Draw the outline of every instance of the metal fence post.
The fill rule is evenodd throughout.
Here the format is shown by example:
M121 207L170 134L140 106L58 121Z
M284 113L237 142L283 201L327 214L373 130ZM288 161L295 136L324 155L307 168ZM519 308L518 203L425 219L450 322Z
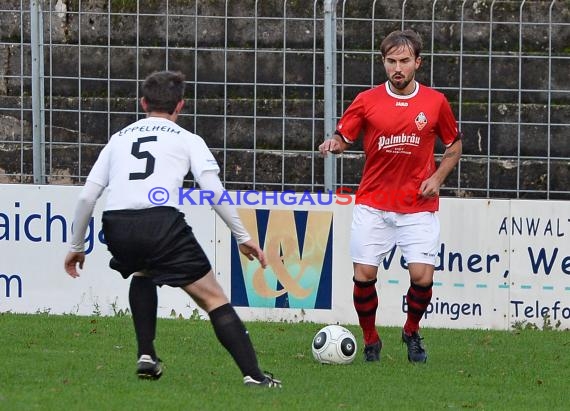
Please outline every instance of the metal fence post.
M30 6L31 46L32 68L32 76L31 80L32 92L33 141L32 139L33 159L33 178L34 184L45 184L45 118L44 95L44 65L43 42L43 26L42 7L41 0L31 0Z
M324 3L324 98L324 139L331 138L335 130L336 112L336 13L336 6L337 0L325 0ZM335 191L336 181L336 155L328 154L324 161L324 187L326 191L331 190Z

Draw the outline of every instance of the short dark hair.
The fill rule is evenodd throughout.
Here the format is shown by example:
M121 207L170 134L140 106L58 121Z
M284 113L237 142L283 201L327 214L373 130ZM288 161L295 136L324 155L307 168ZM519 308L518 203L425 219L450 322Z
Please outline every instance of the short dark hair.
M419 57L422 49L422 40L419 34L412 30L407 29L402 31L393 31L383 40L380 46L380 50L383 57L385 57L388 53L394 49L398 49L406 46L414 55L417 59Z
M141 88L142 94L148 106L147 109L148 112L158 112L172 114L180 101L183 100L185 88L185 77L181 72L167 71L158 71L149 75L144 81Z

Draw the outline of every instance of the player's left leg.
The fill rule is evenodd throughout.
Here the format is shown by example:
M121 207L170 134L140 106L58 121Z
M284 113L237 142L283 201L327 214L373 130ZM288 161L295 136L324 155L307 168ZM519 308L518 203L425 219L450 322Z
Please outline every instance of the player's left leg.
M422 340L424 339L419 335L420 322L428 307L431 302L434 266L432 265L417 263L410 263L409 268L411 281L410 286L406 295L407 309L407 318L402 331L402 340L407 345L408 353L408 360L413 363L425 363L427 360L427 355Z
M209 316L217 338L231 355L241 371L244 378L244 384L254 386L281 387L281 382L273 378L271 374L267 374L261 371L249 334L244 325L227 298L221 287L210 270L205 276L183 288Z
M415 363L422 363L427 361L427 355L419 333L420 322L431 302L435 262L439 240L439 234L440 230L438 216L434 213L423 212L412 214L398 215L398 242L408 266L410 277L410 286L406 294L407 312L407 318L402 331L402 341L407 344L409 361Z
M410 276L410 285L406 297L408 309L406 322L404 326L404 332L408 335L419 331L420 327L420 322L428 307L431 302L434 270L434 266L429 264L417 263L409 263L408 265Z

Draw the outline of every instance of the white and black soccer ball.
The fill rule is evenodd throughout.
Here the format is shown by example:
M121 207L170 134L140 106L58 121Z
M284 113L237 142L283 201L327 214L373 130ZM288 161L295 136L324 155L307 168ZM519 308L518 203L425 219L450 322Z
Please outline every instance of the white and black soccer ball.
M355 358L357 350L357 344L354 336L351 331L339 325L327 325L318 331L314 337L312 343L312 352L315 359L319 362L325 364L350 364Z

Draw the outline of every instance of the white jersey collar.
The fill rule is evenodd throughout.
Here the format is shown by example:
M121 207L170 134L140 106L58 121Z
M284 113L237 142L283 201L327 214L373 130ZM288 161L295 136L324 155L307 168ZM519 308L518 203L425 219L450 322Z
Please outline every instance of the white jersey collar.
M397 93L392 92L389 85L389 81L386 81L385 84L386 91L391 97L402 100L413 98L415 96L416 96L419 91L420 87L420 83L415 80L414 79L415 84L415 88L413 92L409 94L405 95L395 94Z

